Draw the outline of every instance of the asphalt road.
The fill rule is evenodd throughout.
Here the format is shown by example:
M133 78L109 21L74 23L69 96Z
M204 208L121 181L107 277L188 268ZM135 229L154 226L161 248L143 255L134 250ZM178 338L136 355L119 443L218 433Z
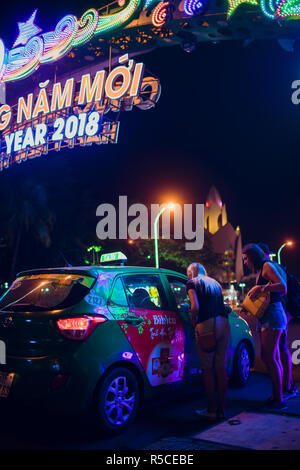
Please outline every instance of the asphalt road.
M197 433L209 427L207 423L200 421L194 414L194 410L204 408L205 404L202 386L198 385L187 391L181 388L160 398L144 404L135 422L124 434L113 438L109 438L100 434L93 426L78 419L74 416L57 415L30 408L16 408L6 407L1 409L0 450L20 449L51 450L56 449L73 450L77 449L84 450L137 450L144 449L162 438L175 437L182 437ZM264 374L253 372L246 387L239 389L229 389L227 403L227 416L232 417L245 410L255 409L271 395L271 384L268 377Z

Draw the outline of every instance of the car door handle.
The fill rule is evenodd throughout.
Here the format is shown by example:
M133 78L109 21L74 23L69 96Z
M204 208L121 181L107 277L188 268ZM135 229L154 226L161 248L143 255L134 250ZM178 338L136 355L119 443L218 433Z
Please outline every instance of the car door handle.
M124 321L131 326L137 326L141 325L144 321L143 317L129 316L127 316Z

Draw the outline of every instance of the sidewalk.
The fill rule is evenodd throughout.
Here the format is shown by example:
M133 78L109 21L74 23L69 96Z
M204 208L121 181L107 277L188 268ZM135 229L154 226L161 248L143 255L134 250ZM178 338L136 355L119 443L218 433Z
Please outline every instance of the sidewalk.
M172 450L181 451L188 450L192 451L203 450L300 450L300 395L287 401L287 409L279 412L271 412L256 402L250 400L245 410L229 417L226 421L214 424L208 423L204 430L203 429L203 422L199 423L199 429L202 429L199 433L195 433L182 437L171 436L162 439L145 448L145 450Z

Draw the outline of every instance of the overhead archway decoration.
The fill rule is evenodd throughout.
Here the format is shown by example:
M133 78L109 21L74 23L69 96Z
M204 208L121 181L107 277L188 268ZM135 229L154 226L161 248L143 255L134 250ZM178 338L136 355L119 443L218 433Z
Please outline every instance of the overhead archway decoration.
M298 34L289 20L298 20L300 16L300 0L224 0L223 4L216 4L214 0L172 0L168 1L148 0L117 0L108 7L90 8L78 19L71 13L60 19L52 31L43 31L40 26L37 9L29 15L27 20L18 23L19 33L11 48L7 48L4 41L0 38L0 82L8 83L23 79L35 72L41 65L55 62L71 54L76 55L77 49L93 40L108 41L116 46L123 45L120 50L131 50L135 47L153 45L158 38L167 41L169 45L182 42L182 31L195 35L195 42L228 39L238 39L252 36L261 38L268 34L271 24L267 24L267 32L256 27L262 22L262 18L275 24L281 20L280 39L287 39ZM244 24L249 23L251 27L236 28L234 32L229 29L236 16L244 16ZM163 32L152 31L153 25L156 29L163 28ZM124 34L125 38L119 38L120 34ZM160 41L158 47L165 45ZM165 30L167 24L169 32Z

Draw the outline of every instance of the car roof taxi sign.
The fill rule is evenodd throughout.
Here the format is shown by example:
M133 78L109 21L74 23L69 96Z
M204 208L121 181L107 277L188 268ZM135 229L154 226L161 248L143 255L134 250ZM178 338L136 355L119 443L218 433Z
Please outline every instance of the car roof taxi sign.
M123 262L123 263L127 261L127 257L121 252L115 252L113 253L109 253L101 255L100 262L100 263L104 263L114 261L119 261Z

